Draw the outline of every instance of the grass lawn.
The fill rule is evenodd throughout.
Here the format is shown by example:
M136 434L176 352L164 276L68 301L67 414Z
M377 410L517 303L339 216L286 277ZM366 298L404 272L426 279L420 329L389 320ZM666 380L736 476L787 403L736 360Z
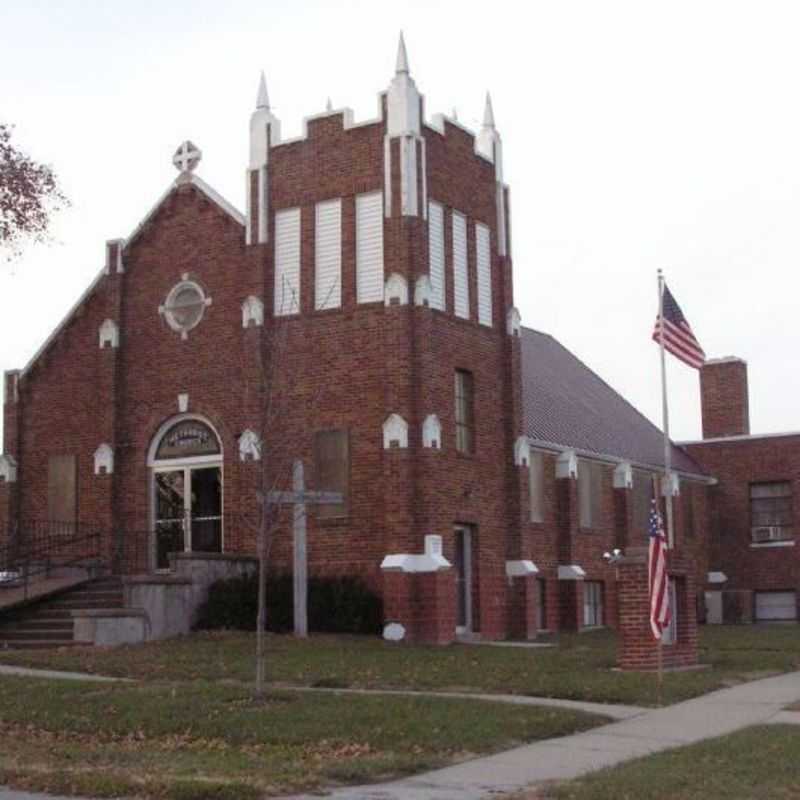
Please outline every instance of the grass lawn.
M22 788L103 797L132 795L179 800L222 798L240 800L339 783L366 782L430 769L526 742L586 729L607 721L601 717L556 710L466 700L390 697L358 697L275 690L260 704L254 704L250 690L240 685L209 682L106 684L53 681L4 676L0 682L0 783Z
M637 760L550 788L516 796L515 800L677 800L795 800L800 796L800 730L795 726L770 725L750 728L731 735Z
M269 637L269 679L278 683L309 686L430 689L497 692L646 705L656 704L656 683L653 675L615 672L615 637L609 630L560 636L551 650L460 645L429 647L388 644L377 638L359 637L313 636L307 642L276 636ZM0 652L0 663L28 665L154 680L232 680L248 682L253 679L254 634L232 633L201 633L184 638L116 649L77 648L58 651ZM700 629L701 661L712 666L707 670L665 674L664 701L675 702L740 682L800 668L800 629L796 626L708 626Z

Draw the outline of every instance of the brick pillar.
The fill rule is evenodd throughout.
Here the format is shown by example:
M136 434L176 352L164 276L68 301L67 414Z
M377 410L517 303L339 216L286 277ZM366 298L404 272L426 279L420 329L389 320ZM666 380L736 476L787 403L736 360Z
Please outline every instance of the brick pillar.
M583 580L559 580L559 629L566 631L578 631L582 624L583 594Z
M427 536L425 555L399 554L387 556L382 564L385 620L384 637L391 640L433 644L448 644L454 641L457 617L456 584L455 570L441 555L441 536Z
M658 665L658 644L652 634L649 619L649 606L647 548L629 548L625 558L617 566L619 622L618 666L624 670L641 671L656 670ZM692 571L677 559L669 560L669 577L676 582L677 612L677 630L676 643L662 646L662 659L665 668L689 667L698 664L695 588Z
M17 370L5 372L4 381L4 433L3 446L0 452L3 462L0 466L0 545L9 542L18 521L19 493L18 475L20 463L20 421L22 408L21 373Z

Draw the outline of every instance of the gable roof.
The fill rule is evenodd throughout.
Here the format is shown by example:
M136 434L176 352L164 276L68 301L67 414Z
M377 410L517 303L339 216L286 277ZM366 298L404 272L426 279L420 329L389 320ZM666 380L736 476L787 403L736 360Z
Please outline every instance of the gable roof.
M635 465L664 468L663 433L625 399L554 338L547 334L523 327L521 331L521 351L523 394L523 423L525 433L536 443L556 449L573 449L582 454L629 461ZM680 472L701 475L706 473L686 452L673 444L671 456L672 468Z

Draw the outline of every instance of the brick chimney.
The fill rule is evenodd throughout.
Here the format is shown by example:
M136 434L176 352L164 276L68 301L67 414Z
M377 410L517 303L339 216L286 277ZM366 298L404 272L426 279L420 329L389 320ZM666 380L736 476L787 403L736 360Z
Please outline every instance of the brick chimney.
M701 404L702 414L702 433L704 439L750 434L747 364L743 359L730 356L724 358L707 360L700 371Z

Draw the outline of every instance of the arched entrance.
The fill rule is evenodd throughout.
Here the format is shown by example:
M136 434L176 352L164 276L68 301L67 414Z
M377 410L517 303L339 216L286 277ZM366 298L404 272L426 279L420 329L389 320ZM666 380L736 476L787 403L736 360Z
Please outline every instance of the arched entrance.
M166 422L153 439L148 457L151 477L151 516L153 525L155 566L157 570L170 569L169 554L177 552L223 552L223 456L220 438L209 422L196 416L182 415Z

